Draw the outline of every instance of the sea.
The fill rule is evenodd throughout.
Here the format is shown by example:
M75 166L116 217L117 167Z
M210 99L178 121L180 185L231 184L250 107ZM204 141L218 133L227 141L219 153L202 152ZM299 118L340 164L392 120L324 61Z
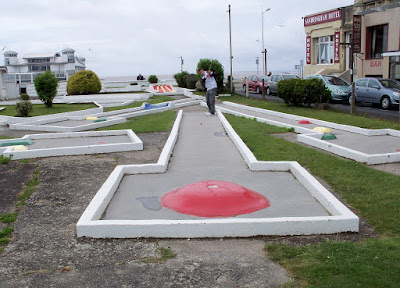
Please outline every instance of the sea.
M137 76L138 75L133 75L129 76L110 76L100 77L100 79L106 82L113 81L129 81L136 80ZM234 72L233 75L233 79L237 81L242 80L246 77L253 75L261 75L260 72L254 71L241 71L239 72ZM156 74L160 82L169 81L174 81L173 74L162 74L158 75ZM272 74L277 73L288 73L298 75L298 71L294 70L290 71L272 71L271 70ZM142 74L147 79L149 75ZM227 74L225 71L225 81L227 78Z

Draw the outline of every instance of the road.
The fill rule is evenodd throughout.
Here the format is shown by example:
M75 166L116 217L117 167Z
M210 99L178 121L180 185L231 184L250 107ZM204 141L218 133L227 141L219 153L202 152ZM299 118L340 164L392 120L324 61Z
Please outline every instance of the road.
M399 113L398 108L392 108L388 110L384 110L377 107L375 107L370 104L362 103L357 103L357 114L362 115L366 115L370 117L384 119L384 120L399 121L400 117ZM341 112L345 112L349 113L350 109L350 105L339 103L330 103L330 108ZM276 96L266 96L266 101L284 102L283 99ZM249 92L249 97L255 99L262 100L262 95L251 92ZM245 93L240 89L236 89L236 93L242 96L245 96Z

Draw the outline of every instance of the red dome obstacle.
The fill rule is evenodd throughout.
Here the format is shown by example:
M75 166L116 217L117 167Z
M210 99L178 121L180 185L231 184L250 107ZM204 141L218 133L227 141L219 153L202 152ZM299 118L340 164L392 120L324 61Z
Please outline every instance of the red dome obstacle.
M162 206L183 214L209 218L214 217L230 217L244 214L248 214L271 206L268 201L263 195L237 184L231 182L210 180L192 183L172 191L164 195L161 200Z

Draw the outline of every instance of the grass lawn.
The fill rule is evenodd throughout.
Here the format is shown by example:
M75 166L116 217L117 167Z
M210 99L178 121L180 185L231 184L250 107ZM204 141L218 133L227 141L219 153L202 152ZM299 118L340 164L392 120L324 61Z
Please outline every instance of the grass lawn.
M396 287L400 281L400 177L395 175L373 169L357 162L343 159L275 137L268 135L276 132L276 127L240 117L225 115L228 120L246 144L253 152L257 159L263 161L297 161L314 175L326 181L357 213L365 218L379 233L379 237L358 242L338 242L330 241L314 245L294 247L281 244L267 244L266 252L270 258L289 270L295 280L286 287Z
M172 98L172 97L160 95L161 96L153 96L149 98L149 99L145 101L141 101L135 102L129 105L121 106L109 107L105 108L105 112L117 110L132 108L141 106L144 102L146 102L150 104L154 104L171 101L175 100L177 99Z
M48 115L53 114L83 110L93 108L97 108L97 106L93 104L53 104L53 108L48 108L43 104L34 104L33 107L33 111L28 115L33 116ZM17 116L17 113L15 109L15 105L8 105L6 106L0 106L1 107L6 107L6 109L1 111L0 110L0 115L13 116Z
M114 125L109 127L105 127L98 129L102 131L107 130L112 130L131 129L133 132L138 133L161 132L166 132L170 130L176 117L177 111L167 111L159 113L153 114L137 117L129 119L124 123Z
M233 96L227 96L219 100L233 102L250 106L282 112L301 116L308 117L331 122L342 124L355 126L364 128L375 129L390 128L400 130L400 123L398 122L386 120L382 120L365 116L356 116L346 113L338 112L331 110L322 110L305 107L297 107L289 106L284 103L280 103L271 101L265 101L246 98L242 96L237 95Z

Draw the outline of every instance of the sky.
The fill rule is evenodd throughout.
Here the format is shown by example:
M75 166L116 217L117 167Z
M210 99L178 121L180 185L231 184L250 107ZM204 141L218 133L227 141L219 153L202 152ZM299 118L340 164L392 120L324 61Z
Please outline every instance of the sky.
M151 0L142 1L134 0L18 0L12 1L0 0L1 13L0 22L0 49L4 52L10 50L18 52L20 58L29 53L56 53L67 47L75 49L75 55L86 58L87 69L95 72L102 77L142 75L174 74L180 72L181 66L180 57L184 59L183 70L195 74L198 61L203 58L217 59L224 67L225 75L230 74L229 50L229 20L228 5L231 5L231 26L233 74L239 71L257 71L256 56L260 59L259 69L262 70L262 30L264 30L264 46L267 50L267 63L268 71L278 72L293 71L296 64L305 59L305 35L302 17L311 14L354 4L354 0L282 0L278 1L262 0L175 0L171 1ZM0 65L4 64L4 56L1 54ZM264 22L264 29L262 29L262 14Z

